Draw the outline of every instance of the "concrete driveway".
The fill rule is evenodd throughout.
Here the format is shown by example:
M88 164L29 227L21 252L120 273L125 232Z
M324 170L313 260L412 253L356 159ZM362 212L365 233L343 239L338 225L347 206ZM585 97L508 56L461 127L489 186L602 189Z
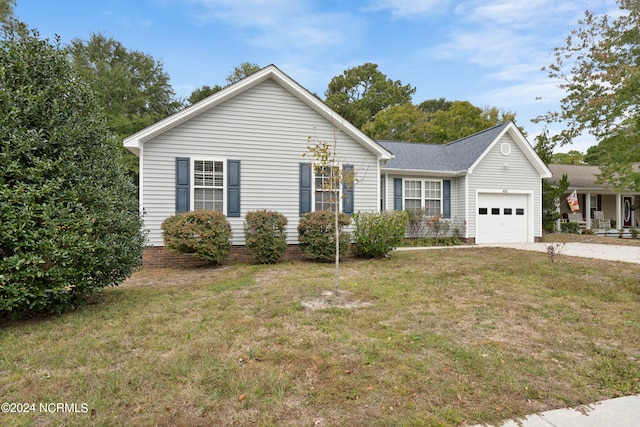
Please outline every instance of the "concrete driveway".
M560 255L573 256L624 262L635 263L640 263L640 246L622 246L603 244L580 243L574 242L569 242L565 243L531 243L479 244L475 247L500 247L532 251L547 252L550 245L559 245L558 249Z
M547 252L550 245L559 245L558 251L559 255L583 257L589 258L632 263L640 263L640 246L623 246L603 244L569 242L565 243L514 243L492 244L485 244L453 246L413 247L402 247L395 250L400 251L425 250L435 250L451 248L499 247L530 251Z

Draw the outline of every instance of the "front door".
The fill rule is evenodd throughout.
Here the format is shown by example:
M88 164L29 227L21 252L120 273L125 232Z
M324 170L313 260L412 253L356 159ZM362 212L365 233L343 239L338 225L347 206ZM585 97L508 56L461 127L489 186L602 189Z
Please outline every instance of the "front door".
M628 196L623 196L623 227L632 227L633 225L634 217L632 208L633 204L633 198Z

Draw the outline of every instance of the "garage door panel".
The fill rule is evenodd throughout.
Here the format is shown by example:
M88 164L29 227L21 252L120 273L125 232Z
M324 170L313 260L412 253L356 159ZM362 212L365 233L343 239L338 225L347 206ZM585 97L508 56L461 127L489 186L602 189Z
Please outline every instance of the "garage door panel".
M477 243L516 243L528 241L528 236L529 212L527 212L528 206L528 195L518 194L499 194L481 193L478 197L478 216L476 238Z

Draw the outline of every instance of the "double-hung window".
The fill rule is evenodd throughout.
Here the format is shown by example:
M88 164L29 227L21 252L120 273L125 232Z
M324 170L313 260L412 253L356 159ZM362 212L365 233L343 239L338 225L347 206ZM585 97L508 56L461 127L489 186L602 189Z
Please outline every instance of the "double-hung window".
M225 182L224 167L224 161L194 159L193 164L193 210L214 210L224 213L224 186Z
M315 205L313 210L318 211L326 210L335 211L335 204L340 201L340 186L338 185L340 180L340 167L327 167L321 168L314 168Z
M404 205L406 210L412 211L421 209L422 205L422 181L414 180L407 180L404 187L405 189L405 200Z
M430 216L437 216L442 214L442 181L432 180L404 180L404 202L405 210L415 210L424 209L426 214Z

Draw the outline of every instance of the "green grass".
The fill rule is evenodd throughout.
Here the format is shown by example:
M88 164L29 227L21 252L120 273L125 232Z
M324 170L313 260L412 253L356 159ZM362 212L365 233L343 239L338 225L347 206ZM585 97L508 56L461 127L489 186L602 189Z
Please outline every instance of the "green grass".
M342 297L322 295L333 288L333 265L304 262L283 263L272 266L237 265L189 270L150 270L138 272L121 287L107 289L84 308L60 316L9 322L0 327L0 394L4 402L88 404L89 413L0 413L0 425L368 425L450 426L498 421L539 411L640 392L640 266L560 256L552 263L546 254L493 248L449 249L394 253L391 259L365 261L348 259L341 266ZM334 305L314 311L306 304L318 300ZM346 302L370 305L344 308Z

